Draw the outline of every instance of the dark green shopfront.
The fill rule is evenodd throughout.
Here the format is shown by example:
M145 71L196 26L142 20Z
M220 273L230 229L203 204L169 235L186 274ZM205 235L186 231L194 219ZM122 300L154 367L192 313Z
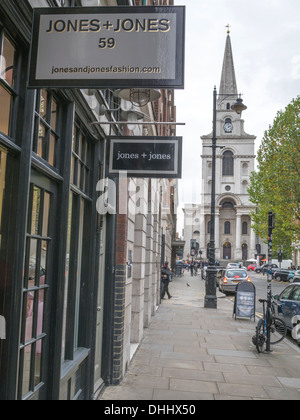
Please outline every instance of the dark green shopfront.
M30 90L26 88L32 11L28 1L0 0L0 44L1 66L0 89L0 316L6 320L6 340L0 340L0 400L44 399L92 399L105 381L109 381L111 326L110 297L114 295L111 289L112 257L114 250L114 216L99 216L96 210L96 184L103 174L105 163L104 156L105 136L100 127L92 129L89 123L95 119L80 90ZM112 99L110 91L101 91L98 98L110 108ZM105 242L109 236L109 247Z

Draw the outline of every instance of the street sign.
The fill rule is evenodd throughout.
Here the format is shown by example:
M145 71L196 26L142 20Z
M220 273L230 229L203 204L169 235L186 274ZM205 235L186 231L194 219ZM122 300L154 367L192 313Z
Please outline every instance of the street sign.
M130 7L96 7L34 8L31 54L29 88L92 88L97 89L110 87L118 89L135 87L156 88L184 88L184 56L185 34L185 6L149 6L145 7L137 6Z
M125 171L127 172L127 177L156 178L181 178L182 166L182 137L157 137L145 136L141 137L135 136L115 136L109 138L110 147L109 148L109 175L115 175Z

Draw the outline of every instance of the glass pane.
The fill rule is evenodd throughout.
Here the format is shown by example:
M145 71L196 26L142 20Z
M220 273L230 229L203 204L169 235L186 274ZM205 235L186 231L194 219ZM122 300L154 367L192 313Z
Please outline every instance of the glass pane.
M42 231L42 235L43 237L47 237L48 235L49 223L50 207L51 195L45 192L44 195L44 203L43 216Z
M81 165L79 161L77 161L77 179L74 181L76 181L75 184L76 186L80 187L81 173Z
M56 131L57 119L57 104L55 100L53 98L52 102L51 117L51 124L50 122L51 128L55 131Z
M46 119L47 107L47 92L46 90L42 90L41 92L40 103L40 108L39 113L42 118Z
M84 168L83 164L80 164L80 174L79 185L81 190L83 191L84 189Z
M33 292L27 292L29 293L25 294L26 314L25 336L25 343L29 342L33 337L33 328L34 308L34 303L35 293Z
M73 195L74 194L70 193L69 198L69 212L68 223L67 244L66 255L65 278L65 285L64 296L63 319L63 328L62 351L62 362L65 358L65 343L66 339L67 321L68 296L69 282L70 257L71 247L71 245L72 211Z
M39 385L42 381L41 374L41 362L42 350L43 340L42 339L38 341L37 341L36 345L35 364L34 381L34 385L35 387Z
M75 162L75 158L76 157L72 156L71 165L71 175L70 180L71 184L74 184L74 176Z
M39 293L38 312L37 331L37 337L39 337L43 332L44 311L45 294L45 290L40 290Z
M34 187L33 192L33 197L31 227L31 234L34 235L38 235L39 233L39 223L40 215L41 195L41 191L38 187Z
M87 192L87 171L84 167L83 174L83 188L82 188L84 192Z
M30 377L31 359L31 355L32 347L31 345L26 347L22 351L21 357L25 358L24 359L23 373L22 390L22 397L25 397L30 391Z
M10 115L11 108L12 102L12 97L7 90L5 90L1 85L0 87L0 131L4 133L5 135L9 135Z
M85 158L85 162L88 167L89 165L89 144L86 140L85 144L86 146Z
M55 156L56 142L56 138L52 132L50 136L49 153L49 157L48 161L50 165L55 166Z
M83 199L81 199L80 204L80 217L79 222L78 243L78 247L77 266L76 297L75 316L75 320L74 343L74 349L78 349L78 342L79 324L80 314L81 282L81 271L82 257L82 253L84 226L84 215L85 203Z
M75 153L76 149L75 151L76 145L76 138L77 130L75 125L73 128L72 144L72 151L74 151Z
M47 241L43 241L42 244L41 253L40 272L40 285L44 285L46 282L47 267L48 245Z
M3 46L3 51L1 59L1 78L5 80L10 86L14 87L14 71L15 53L15 49L8 39L5 36Z
M34 287L35 285L36 271L37 265L37 256L38 244L38 240L34 239L30 239L30 245L29 266L29 270L28 277L29 275L28 284L28 288Z
M6 171L6 167L7 153L3 150L0 149L0 250L1 248L2 228L1 229L2 223L2 211L4 200L5 185Z
M79 137L78 149L78 153L79 157L82 157L82 151L83 143L82 134L80 134Z
M38 148L37 153L39 157L45 158L46 154L46 129L44 125L40 124L39 126L38 141Z

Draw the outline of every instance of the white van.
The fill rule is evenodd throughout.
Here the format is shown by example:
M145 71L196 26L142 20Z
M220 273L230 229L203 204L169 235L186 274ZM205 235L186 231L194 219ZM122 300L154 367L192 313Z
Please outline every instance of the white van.
M277 259L272 259L272 263L279 265L277 266L283 269L289 269L292 265L292 260L282 260L282 261L280 264Z

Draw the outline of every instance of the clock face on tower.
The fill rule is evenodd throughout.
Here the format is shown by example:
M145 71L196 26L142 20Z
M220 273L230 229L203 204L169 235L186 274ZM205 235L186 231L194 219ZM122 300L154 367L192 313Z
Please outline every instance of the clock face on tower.
M233 129L233 125L231 119L227 118L225 121L224 125L224 129L225 133L232 133Z

